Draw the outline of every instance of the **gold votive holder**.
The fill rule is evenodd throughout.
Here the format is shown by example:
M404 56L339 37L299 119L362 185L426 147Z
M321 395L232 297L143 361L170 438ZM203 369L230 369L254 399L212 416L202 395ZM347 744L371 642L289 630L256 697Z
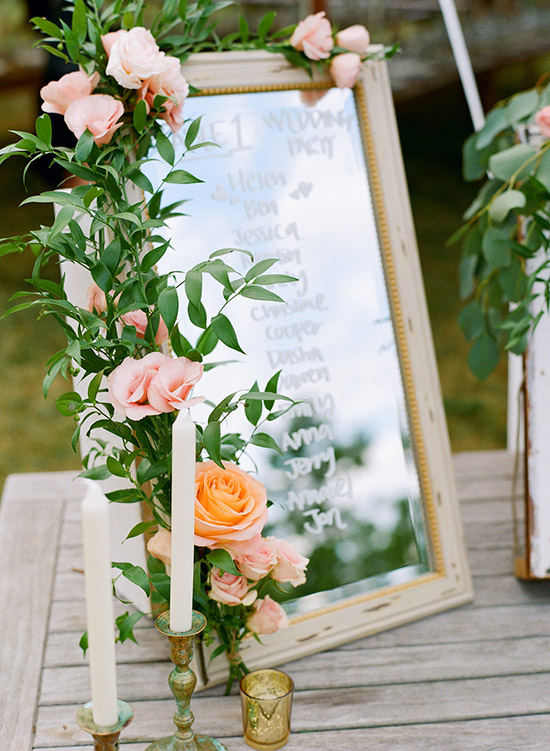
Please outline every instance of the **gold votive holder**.
M133 712L131 706L120 700L118 702L118 720L116 724L111 726L99 726L93 720L93 704L90 702L80 708L77 713L77 722L82 729L91 734L94 740L94 751L118 751L119 747L119 737L121 732L131 721L133 717Z
M294 684L290 676L282 671L273 669L261 669L250 672L240 680L240 691L241 695L244 739L248 745L261 751L271 751L285 745L289 739L292 701L294 688Z

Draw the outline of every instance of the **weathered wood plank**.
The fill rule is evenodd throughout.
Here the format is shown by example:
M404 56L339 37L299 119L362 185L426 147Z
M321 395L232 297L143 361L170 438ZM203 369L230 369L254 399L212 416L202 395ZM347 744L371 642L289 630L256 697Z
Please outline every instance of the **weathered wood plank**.
M461 480L465 480L470 478L489 477L497 478L506 475L511 477L513 472L514 464L514 454L505 450L491 450L489 451L471 451L458 453L453 455L453 465L456 477Z
M33 500L36 496L22 496L20 475L7 479L0 509L0 590L2 597L0 618L0 748L26 751L32 747L34 711L39 691L40 672L54 572L59 528L63 510L63 499L52 497L47 503Z
M293 726L296 731L337 730L502 717L510 715L540 715L550 711L550 696L547 691L549 674L537 674L526 676L503 677L382 686L327 689L297 692L293 708ZM211 697L196 695L193 701L196 730L219 736L239 736L241 732L240 702L236 696L221 696ZM59 705L38 708L36 745L64 745L87 740L75 724L66 719L73 717L77 709L76 705ZM135 720L124 733L127 741L143 741L160 737L170 731L174 705L173 700L134 701Z
M334 686L334 673L326 667L332 663L338 672L338 687L367 686L403 683L419 683L436 680L452 680L550 672L550 636L527 639L513 639L452 644L446 644L444 649L434 649L434 645L422 645L407 647L366 648L318 654L284 665L283 669L295 677L297 685L301 690L328 688ZM127 701L166 699L171 697L167 682L169 668L168 661L133 664L119 664L117 673L119 692ZM40 705L80 702L85 703L89 697L89 673L87 665L70 667L44 668L40 697ZM213 693L221 693L222 687L217 687ZM213 692L204 690L201 695Z
M539 751L547 748L547 742L550 731L550 717L540 715L531 717L516 717L418 725L347 730L344 737L340 731L313 732L305 734L293 732L284 751L333 751L338 748L347 751L387 751L392 748L401 751L512 751ZM250 747L239 737L219 737L231 751L249 751ZM91 746L49 747L47 751L91 751ZM126 751L145 751L148 743L130 743L122 745ZM46 751L43 747L34 751Z
M370 646L391 646L421 644L446 644L458 641L467 642L480 640L484 636L493 639L504 639L546 636L550 635L550 607L546 604L526 604L518 606L475 607L469 606L446 612L418 621L347 644L342 645L339 650L351 649Z

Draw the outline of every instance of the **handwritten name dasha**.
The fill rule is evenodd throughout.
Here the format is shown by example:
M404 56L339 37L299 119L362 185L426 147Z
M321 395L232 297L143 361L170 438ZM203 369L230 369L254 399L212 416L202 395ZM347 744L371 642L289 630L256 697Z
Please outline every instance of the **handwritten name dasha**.
M284 472L289 479L295 479L300 476L305 476L316 470L320 470L324 464L329 464L324 474L328 479L334 475L336 468L336 463L334 447L332 446L327 449L310 456L296 457L290 459L284 462L284 465L288 465L289 469Z
M266 352L271 369L281 366L295 364L300 364L306 362L313 362L317 361L324 362L324 356L321 350L317 347L313 347L307 350L301 346L280 350L267 350Z

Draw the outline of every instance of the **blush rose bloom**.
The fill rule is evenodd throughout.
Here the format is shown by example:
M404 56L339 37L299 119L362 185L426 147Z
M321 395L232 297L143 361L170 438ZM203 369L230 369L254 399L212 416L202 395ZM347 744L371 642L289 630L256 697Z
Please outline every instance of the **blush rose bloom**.
M59 80L50 82L40 90L40 94L43 100L41 107L44 112L59 114L64 116L68 107L75 101L84 97L89 96L96 87L99 81L99 73L95 73L89 76L83 71L76 71L63 75Z
M350 52L337 55L332 59L330 66L330 73L338 88L352 88L356 83L362 64L360 54Z
M547 105L540 110L535 116L535 121L540 130L542 135L546 138L550 138L550 105Z
M94 282L88 286L86 302L86 310L100 314L107 310L107 304L105 292Z
M159 413L165 413L190 407L203 401L205 397L188 398L189 393L193 387L201 378L203 374L203 364L181 357L175 359L164 355L164 360L160 365L156 374L149 384L148 393L149 404Z
M263 538L259 534L249 540L241 542L235 542L227 546L227 550L232 556L236 564L239 571L250 580L257 581L268 575L278 563L277 552L272 540L268 538Z
M154 76L159 75L166 71L171 65L167 60L165 53L160 50L151 32L143 27L134 27L124 34L120 34L111 45L111 39L107 40L109 60L106 69L107 75L113 76L118 83L125 88L134 89L139 89L144 81Z
M115 42L128 33L127 30L122 29L117 31L108 33L102 36L101 39L103 46L108 57L110 56L112 48Z
M214 567L211 572L209 597L218 602L232 606L241 605L249 606L254 602L257 596L257 590L250 589L245 576L240 576L221 571Z
M286 540L273 537L266 538L272 543L276 551L277 559L277 563L271 574L272 578L276 581L281 582L289 582L294 586L298 586L306 582L305 570L310 560L297 552L293 545Z
M299 22L289 41L292 46L299 51L303 51L308 58L315 61L328 58L330 53L334 46L331 25L324 11L319 12L308 16L303 20Z
M247 619L247 626L250 631L257 634L268 634L273 633L289 625L286 614L281 605L273 600L268 594L262 599L256 600L254 604L254 613Z
M370 37L369 33L365 27L357 24L342 30L336 34L336 44L350 52L354 52L360 55L364 55L367 51L370 41Z
M141 360L128 357L108 376L107 381L109 398L113 406L131 420L139 420L149 415L158 415L162 411L150 405L148 396L149 388L152 380L156 376L161 365L169 358L160 352L154 352L146 355Z
M123 104L110 95L94 94L80 98L70 104L65 113L65 121L68 128L73 132L77 139L88 129L92 133L96 144L103 145L110 142L114 134L123 124L118 122L124 113Z
M164 528L159 528L157 532L147 541L147 550L151 555L161 561L167 566L171 566L171 532Z
M196 464L195 543L197 545L211 548L231 546L232 542L249 540L260 533L267 520L268 515L266 490L262 484L230 462L224 462L224 469L211 461Z
M167 98L163 105L160 117L166 121L174 133L178 130L184 122L182 114L184 102L189 92L189 86L181 71L180 63L177 58L166 56L166 70L158 75L153 76L144 82L140 91L140 98L145 100L149 108L153 108L155 98L159 95Z
M138 339L144 339L148 323L148 318L146 312L143 310L136 310L123 314L121 318L124 324L135 327ZM168 337L168 330L162 318L159 318L159 322L157 332L155 336L155 343L159 345L165 342Z

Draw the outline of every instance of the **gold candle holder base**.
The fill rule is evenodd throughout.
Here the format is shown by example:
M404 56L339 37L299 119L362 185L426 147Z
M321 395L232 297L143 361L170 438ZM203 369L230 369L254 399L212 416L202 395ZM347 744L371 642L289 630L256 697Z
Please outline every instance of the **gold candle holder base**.
M77 722L81 728L92 735L94 739L94 751L118 751L119 747L119 738L121 731L133 720L133 711L129 704L119 700L118 703L118 720L115 725L104 727L95 724L93 720L93 707L92 702L89 702L78 710L77 715Z
M177 729L174 735L155 741L147 747L146 751L227 751L226 747L219 741L208 736L196 735L192 729L194 718L190 708L190 702L196 683L196 677L189 665L193 651L193 643L194 637L200 634L206 626L206 618L197 611L193 611L191 630L183 632L175 632L170 629L170 616L169 611L165 611L156 618L155 625L158 631L169 638L171 650L171 658L175 666L170 675L168 681L177 703L177 711L174 716L174 723Z

